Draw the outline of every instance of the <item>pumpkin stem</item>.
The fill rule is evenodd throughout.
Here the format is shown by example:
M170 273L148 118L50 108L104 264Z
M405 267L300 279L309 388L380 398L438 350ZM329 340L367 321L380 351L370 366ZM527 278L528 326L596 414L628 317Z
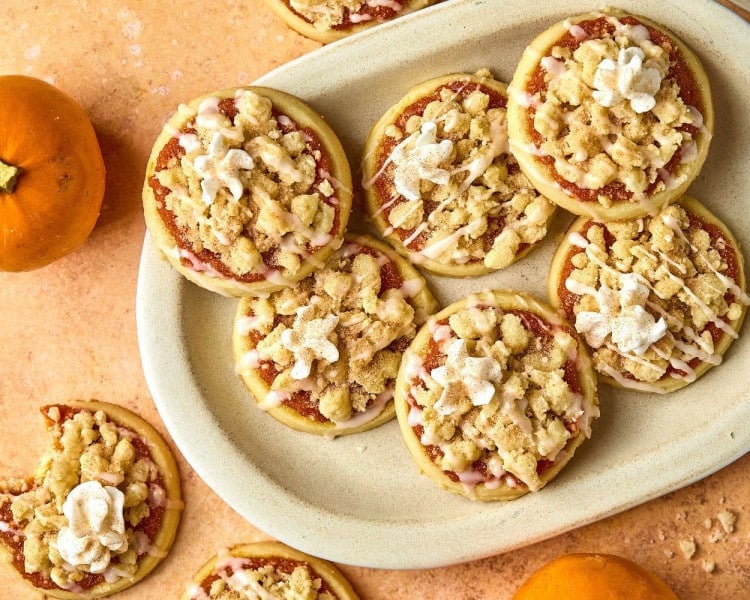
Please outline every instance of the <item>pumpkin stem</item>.
M6 193L8 194L12 193L19 177L22 173L22 169L13 165L8 164L0 160L0 193Z

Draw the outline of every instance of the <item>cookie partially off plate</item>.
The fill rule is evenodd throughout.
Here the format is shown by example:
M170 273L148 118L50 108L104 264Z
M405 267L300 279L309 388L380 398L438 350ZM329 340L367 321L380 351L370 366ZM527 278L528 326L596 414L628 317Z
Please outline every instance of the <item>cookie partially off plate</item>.
M303 598L307 600L358 600L358 596L344 576L333 564L295 550L278 542L259 542L240 545L221 551L204 565L189 584L180 600L232 600L236 598L255 598L262 599L285 598Z

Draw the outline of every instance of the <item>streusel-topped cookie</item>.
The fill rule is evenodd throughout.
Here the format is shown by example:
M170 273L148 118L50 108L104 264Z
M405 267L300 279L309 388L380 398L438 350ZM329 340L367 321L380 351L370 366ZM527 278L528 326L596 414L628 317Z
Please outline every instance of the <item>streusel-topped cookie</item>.
M728 228L695 199L684 195L677 203L664 208L654 217L601 224L581 217L574 223L554 256L550 271L549 290L552 304L561 308L592 349L595 369L606 383L636 390L663 393L680 388L693 381L712 366L720 364L724 353L737 336L750 299L746 294L743 258L735 239Z
M237 310L233 337L236 369L260 407L280 421L298 430L330 436L359 432L379 425L393 418L393 387L403 351L414 336L417 328L437 306L422 276L403 259L382 244L367 236L347 236L344 245L332 256L324 267L296 285L265 297L242 299Z
M179 474L171 451L159 434L138 416L119 406L93 401L46 406L42 410L55 440L34 477L0 481L0 553L22 577L51 597L67 599L95 599L120 591L140 581L165 557L173 542L182 508Z
M509 127L511 147L532 183L555 202L573 213L605 220L636 218L653 212L682 195L698 173L706 157L713 130L714 114L708 79L698 59L689 48L665 28L645 18L609 8L603 12L581 15L555 24L536 38L525 51L510 84Z
M233 296L260 293L291 285L322 265L341 242L351 208L351 178L348 162L336 135L318 114L296 97L269 88L249 87L219 91L181 106L157 139L147 167L143 196L146 223L156 245L184 276L206 289Z
M555 206L533 188L508 149L506 114L506 86L492 78L488 70L473 74L452 74L428 81L413 88L377 122L368 135L363 154L363 178L368 208L375 226L400 253L419 266L435 273L453 276L474 276L506 267L523 256L545 236Z
M522 293L495 291L473 295L442 310L427 321L404 355L396 387L396 409L403 438L419 469L445 489L479 500L509 500L543 487L564 467L580 444L591 434L591 424L599 414L595 378L587 351L573 329L549 307Z
M358 600L358 596L341 572L330 562L303 553L277 542L259 542L237 546L220 552L203 566L188 586L180 600L278 600Z
M268 6L292 28L306 37L328 43L433 4L436 0L267 0Z

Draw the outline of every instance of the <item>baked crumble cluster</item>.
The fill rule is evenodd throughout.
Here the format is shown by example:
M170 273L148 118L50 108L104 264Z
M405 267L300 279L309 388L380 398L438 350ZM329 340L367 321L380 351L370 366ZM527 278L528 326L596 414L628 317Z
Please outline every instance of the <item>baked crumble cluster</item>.
M307 132L302 130L288 116L275 114L271 100L250 90L240 90L231 102L236 114L230 119L219 98L209 97L199 104L197 113L177 135L182 156L171 158L165 168L156 171L154 175L159 184L169 191L164 198L164 207L173 214L178 227L185 235L193 253L210 250L235 274L264 273L270 268L281 268L283 274L294 276L309 255L334 240L331 234L335 222L337 201L334 182L328 173L320 173L321 151ZM265 264L266 253L274 253L274 265Z
M521 249L542 239L547 231L547 222L555 206L536 191L520 170L515 159L508 151L506 112L504 107L490 108L490 96L478 85L467 78L464 88L456 90L446 86L439 89L439 97L427 104L422 111L387 126L384 132L386 142L389 138L397 144L386 159L385 167L374 179L385 176L391 178L391 198L380 198L382 203L397 199L387 214L388 232L398 232L413 259L427 258L445 264L461 265L480 261L489 269L500 269L512 263ZM488 70L477 72L477 77L492 78Z
M402 350L415 335L416 327L427 317L411 305L409 290L387 286L380 269L392 259L349 241L324 266L296 285L265 297L245 299L246 316L237 320L238 333L258 339L254 348L238 359L239 371L249 368L263 375L264 369L272 368L275 374L270 384L271 394L282 403L298 391L308 391L323 418L338 424L363 413L374 405L384 406L392 397L392 388L400 363ZM270 406L268 402L258 398L261 405Z
M573 50L565 45L555 45L541 61L546 88L527 100L533 108L533 127L543 140L535 150L539 155L553 157L555 170L563 179L582 188L597 190L611 183L621 183L634 198L676 187L688 176L684 169L670 175L666 170L673 159L682 164L692 162L697 154L694 132L702 126L702 117L696 107L687 106L681 98L679 86L671 74L669 51L650 39L649 29L642 25L627 25L610 16L615 23L614 34L597 39L587 39ZM612 204L611 194L600 194L597 199L605 208Z
M525 319L539 319L531 313L504 312L498 308L480 306L464 307L447 319L433 324L432 338L427 348L419 348L406 359L405 372L408 388L409 422L426 448L432 460L442 471L455 473L461 483L470 486L482 482L488 489L502 484L536 490L542 486L540 461L553 462L564 452L567 442L581 431L590 436L589 421L599 413L595 406L587 408L580 393L573 390L566 378L566 362L576 361L578 341L562 328L551 328L547 334L536 333L524 323ZM436 343L437 359L428 355Z
M678 204L663 208L656 216L642 219L589 225L584 236L570 240L580 249L569 258L573 268L564 284L568 291L579 296L573 307L576 328L594 350L593 359L597 370L626 384L632 381L654 383L671 376L691 381L695 378L695 358L704 363L719 364L722 356L715 354L713 328L720 334L738 335L729 324L742 316L747 297L739 287L722 252L735 252L723 236L713 240L699 220L692 222L686 209Z
M45 459L42 472L32 484L19 491L18 481L0 482L0 489L15 492L0 494L0 507L10 505L11 522L4 525L17 541L22 540L24 569L27 574L39 574L63 589L73 589L90 573L101 573L107 582L133 577L137 569L139 558L148 552L151 541L144 532L136 529L150 514L151 508L166 499L165 490L159 485L157 467L150 459L138 456L133 441L137 435L108 420L104 412L79 411L69 418L63 418L57 406L47 408L46 414L54 423L55 446Z
M219 578L212 581L207 596L203 589L198 587L188 595L191 600L239 600L243 598L264 598L284 600L338 600L334 594L321 590L324 582L306 565L297 565L290 573L271 564L267 564L256 568L249 566L229 573L227 569L219 570Z

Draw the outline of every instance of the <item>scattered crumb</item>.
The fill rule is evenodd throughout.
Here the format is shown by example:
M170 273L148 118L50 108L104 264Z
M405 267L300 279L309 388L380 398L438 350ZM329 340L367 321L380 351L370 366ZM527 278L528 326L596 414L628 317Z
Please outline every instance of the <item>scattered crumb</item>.
M717 518L721 524L723 529L726 533L730 533L734 532L734 528L737 517L737 515L730 510L724 509L717 514Z
M723 495L719 500L719 504L724 504L726 501L726 499Z
M681 540L678 545L680 550L686 559L690 559L696 554L697 546L693 538L689 538L691 539Z
M708 518L704 520L704 527L708 530L710 530L712 526L713 522L711 518Z
M367 447L365 446L358 446L357 449L360 453L364 453L367 449Z
M708 560L704 559L701 564L703 570L707 572L708 573L713 573L715 569L716 565L714 561L712 560Z
M668 558L672 558L674 557L674 553L672 550L666 549L665 548L664 553Z
M41 53L41 49L39 44L34 44L36 45L30 47L25 50L24 55L25 60L33 60L39 58Z
M709 541L712 543L716 543L724 539L724 536L722 532L718 530L711 532L710 536L709 537Z
M142 29L142 23L136 20L136 21L129 22L122 25L121 30L123 36L128 39L135 39L140 33Z
M687 521L687 515L686 511L679 511L675 516L675 520L678 520Z
M658 539L663 542L664 541L666 540L666 535L664 531L663 530L659 530L657 534Z

